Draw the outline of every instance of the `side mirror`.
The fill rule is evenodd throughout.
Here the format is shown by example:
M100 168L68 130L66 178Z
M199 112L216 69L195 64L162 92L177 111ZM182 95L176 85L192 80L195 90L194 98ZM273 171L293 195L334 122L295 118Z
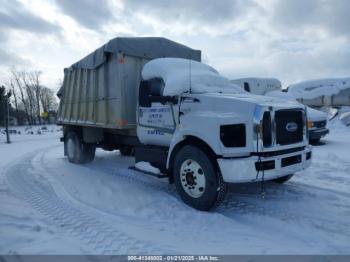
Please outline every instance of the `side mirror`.
M139 88L139 106L142 107L151 107L150 93L149 82L147 81L141 81Z

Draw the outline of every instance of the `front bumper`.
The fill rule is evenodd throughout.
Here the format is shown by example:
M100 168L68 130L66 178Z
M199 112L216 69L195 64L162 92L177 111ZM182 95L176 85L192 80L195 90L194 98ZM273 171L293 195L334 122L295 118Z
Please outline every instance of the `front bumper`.
M245 158L234 158L228 159L222 158L217 160L224 181L230 183L241 183L262 181L262 173L264 172L264 180L270 180L297 172L305 169L310 166L312 157L311 156L312 151L311 146L306 146L304 150L272 157L264 157L252 156ZM262 167L261 163L267 163L266 167ZM258 173L257 168L261 170ZM274 166L270 164L274 162Z
M329 133L329 130L326 128L320 128L318 129L309 129L309 139L312 140L317 140L323 137Z

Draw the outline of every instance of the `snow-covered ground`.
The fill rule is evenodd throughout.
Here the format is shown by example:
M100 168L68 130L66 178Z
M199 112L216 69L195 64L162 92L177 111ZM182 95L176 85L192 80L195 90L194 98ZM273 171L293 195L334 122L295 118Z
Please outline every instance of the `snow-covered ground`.
M246 184L230 186L230 191L222 206L211 212L199 212L185 205L176 194L174 186L161 180L127 168L135 164L131 157L122 157L118 151L113 152L97 151L95 162L80 166L69 163L63 156L63 145L59 141L60 134L57 127L48 127L54 131L30 135L23 133L19 135L11 135L12 144L5 144L5 135L0 135L0 254L204 254L349 254L350 247L350 127L346 127L336 119L330 124L331 132L323 141L325 143L314 147L313 164L308 170L296 174L294 178L282 186L266 182L266 198L262 198L260 192L260 184Z

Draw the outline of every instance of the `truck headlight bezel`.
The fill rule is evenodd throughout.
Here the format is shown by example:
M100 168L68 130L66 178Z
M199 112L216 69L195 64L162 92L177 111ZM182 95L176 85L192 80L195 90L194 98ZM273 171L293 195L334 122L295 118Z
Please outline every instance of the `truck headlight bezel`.
M220 128L220 139L222 143L224 146L229 148L236 147L246 147L246 125L242 123L238 124L221 125Z

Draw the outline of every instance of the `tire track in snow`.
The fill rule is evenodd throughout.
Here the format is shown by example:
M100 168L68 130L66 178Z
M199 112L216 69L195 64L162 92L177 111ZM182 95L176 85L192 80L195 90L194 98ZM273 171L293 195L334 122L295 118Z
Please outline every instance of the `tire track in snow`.
M346 232L347 226L341 225L337 225L336 221L325 218L321 219L307 215L303 216L287 209L279 208L275 208L272 202L265 203L270 200L277 201L285 200L298 201L304 201L308 199L315 199L319 196L317 193L324 189L310 186L307 188L297 183L290 183L287 185L277 185L268 181L266 187L267 194L266 199L261 199L260 194L260 186L256 187L251 185L247 188L248 193L242 193L233 191L229 192L221 205L217 208L213 210L233 220L239 215L255 215L264 216L282 221L286 223L294 223L310 225L332 233ZM91 165L89 168L109 175L112 174L119 177L136 184L162 191L178 198L175 187L143 174L127 169L118 169L111 167L103 167L96 165ZM338 192L327 191L332 194L336 194Z
M278 201L283 200L304 201L307 199L315 199L317 196L317 192L324 189L310 186L307 188L297 183L290 183L287 185L277 185L267 181L266 189L267 195L265 200L260 197L260 186L254 188L251 184L247 190L248 193L242 193L233 191L229 192L221 205L213 211L219 213L231 219L235 220L237 215L256 215L268 217L286 222L297 222L300 224L314 225L315 227L322 228L330 232L341 232L345 230L346 226L338 225L335 226L335 221L324 219L321 222L319 219L308 216L302 216L286 209L276 208L271 202L267 205L266 200L274 200ZM167 193L179 199L174 186L144 174L126 168L118 169L114 167L109 167L103 166L99 163L89 165L88 168L97 171L107 174L117 176L128 181L132 184L142 185L142 186ZM338 192L329 191L329 193L334 194ZM254 193L249 193L253 189Z
M35 176L36 169L39 168L42 173L46 171L39 166L33 166L32 161L39 156L43 156L44 153L35 153L34 155L24 158L7 168L6 175L7 180L10 187L15 194L28 202L33 207L48 218L55 225L65 230L65 232L78 239L92 248L96 254L155 254L169 252L170 248L138 240L123 233L90 215L85 213L71 203L58 197L51 185L44 180L39 180Z
M10 176L11 184L15 184L17 189L21 188L19 193L25 194L26 199L43 213L50 217L55 223L64 228L72 235L80 239L94 248L97 253L120 253L120 250L127 250L122 253L129 252L129 246L135 246L135 240L120 232L113 230L107 225L100 222L92 216L86 214L75 207L70 203L52 194L53 190L49 184L43 182L33 186L35 192L29 192L22 188L24 184L15 180L28 179L25 183L34 183L29 179L34 177L32 173L24 177L19 175L13 175L13 173L24 173L37 172L38 174L51 172L49 164L42 160L44 153L32 156L25 160L28 162L32 161L31 165L33 170L25 170L27 165L23 165L20 170L15 169L9 172ZM326 218L318 219L309 215L302 216L286 209L276 208L271 203L265 203L266 200L260 199L259 193L249 193L249 189L247 193L229 192L225 200L220 207L213 210L233 220L239 215L265 216L288 223L311 226L332 233L347 232L347 226L334 223L337 222ZM178 198L174 186L159 180L128 169L124 167L120 168L101 166L101 163L96 162L82 167L110 175L117 176L133 184L141 185L147 188L162 191ZM316 187L301 185L298 183L290 183L292 184L273 186L267 185L268 199L279 200L286 200L293 199L297 201L301 201L317 197L317 193L323 189ZM138 241L136 247L130 250L146 251L144 250L155 250L159 252L160 248L156 247L150 248L148 244ZM44 196L53 197L53 199L42 198ZM122 246L117 239L122 239ZM334 195L337 192L329 192ZM52 202L56 203L52 207ZM152 255L152 251L148 252Z
M295 183L292 190L284 188L292 185L276 185L281 188L277 190L273 190L274 193L282 191L283 193L284 199L278 198L273 194L271 199L269 192L264 200L261 198L259 193L251 194L236 195L235 193L229 193L220 207L218 207L218 212L233 219L237 213L245 216L256 215L264 216L279 220L292 225L310 226L316 229L339 235L350 237L349 231L350 223L344 221L341 223L333 217L323 216L320 217L318 213L313 213L306 209L301 213L293 208L303 208L303 205L299 206L299 200L301 205L305 201L310 201L311 206L315 204L315 201L320 202L327 201L329 206L336 206L338 202L337 196L346 197L350 197L350 195L346 195L344 196L336 191L331 191L326 189L310 186L306 187L306 186ZM293 194L307 194L311 190L315 193L308 196L315 196L312 198L294 198ZM278 206L275 206L275 202L280 200L295 202L296 206L292 204L292 208L287 202L287 206L283 208L284 203L278 203ZM322 193L320 192L330 194L336 197L334 199L329 199L316 193ZM293 193L288 196L291 191Z

